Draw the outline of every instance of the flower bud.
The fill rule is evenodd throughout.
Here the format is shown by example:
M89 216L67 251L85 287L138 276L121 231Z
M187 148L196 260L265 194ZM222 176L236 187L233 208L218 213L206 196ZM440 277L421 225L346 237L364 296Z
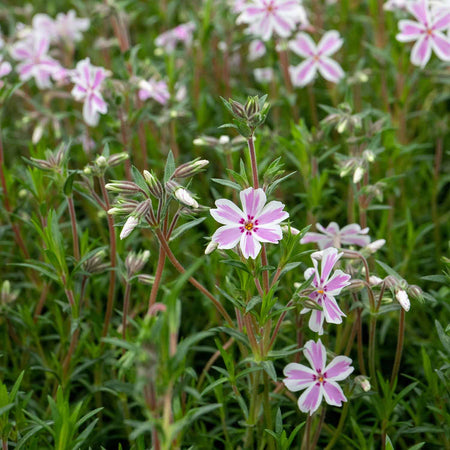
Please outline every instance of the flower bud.
M308 298L303 301L303 306L308 309L315 310L323 311L323 308L315 301L309 298Z
M212 242L209 242L205 250L205 255L208 255L212 253L216 250L218 246L218 242L214 241L210 241Z
M150 256L150 251L146 250L138 253L130 252L127 256L125 262L125 266L127 270L128 277L130 277L142 270L142 269L148 260Z
M370 276L369 279L369 284L372 286L376 286L382 283L383 283L383 279L380 278L376 276Z
M174 196L182 203L187 206L193 207L194 208L198 208L199 204L198 203L193 197L189 191L184 188L180 186L180 187L173 192Z
M423 292L421 288L419 286L415 285L410 285L407 291L409 295L415 299L417 299L421 300L423 296Z
M363 153L363 157L369 162L374 162L375 160L375 154L370 150L365 150Z
M369 380L366 376L362 375L360 375L356 377L355 378L354 380L356 384L357 384L361 387L364 392L366 392L370 391L371 387L370 381Z
M195 160L187 163L183 164L176 168L172 176L175 178L187 178L192 176L201 171L205 166L209 164L209 160Z
M105 157L101 155L99 156L98 156L95 162L96 165L100 168L106 168L107 166L107 161Z
M395 295L397 300L403 309L407 312L409 311L410 307L410 301L408 295L406 291L402 289L399 290L398 289Z
M128 236L134 229L139 223L139 219L137 217L133 216L129 216L120 234L120 239L122 240Z
M290 234L294 236L299 234L300 232L301 231L291 226L282 226L281 228L283 233L287 234L291 233Z
M221 135L219 139L219 144L224 146L230 143L230 138L226 135Z
M155 197L159 199L163 197L164 192L162 184L159 181L153 174L146 170L143 170L143 175L149 187L151 194Z
M114 182L108 183L106 185L106 189L112 192L114 192L125 195L128 194L134 194L140 192L142 192L142 190L136 183L129 181L118 181Z
M365 284L362 280L354 279L355 280L351 280L350 284L347 288L352 292L356 292L360 291L365 288Z
M353 177L353 181L355 184L360 182L365 172L363 167L362 166L358 166L355 171Z
M385 245L386 241L385 239L380 239L375 241L374 241L367 245L365 248L367 250L372 254L379 250L381 248Z
M108 165L109 167L113 167L118 165L125 161L125 160L129 159L129 155L125 152L120 152L122 153L115 154L109 157L108 161Z
M137 277L139 282L146 285L152 285L154 282L155 277L147 274L139 274Z

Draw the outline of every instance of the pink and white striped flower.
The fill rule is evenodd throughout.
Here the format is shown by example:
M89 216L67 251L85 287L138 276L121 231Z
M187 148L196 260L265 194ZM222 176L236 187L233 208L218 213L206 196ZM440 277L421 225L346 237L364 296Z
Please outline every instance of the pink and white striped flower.
M138 95L140 100L144 101L151 98L163 105L167 104L170 98L170 95L166 81L159 80L158 82L154 76L147 81L142 79L139 83L139 88Z
M301 32L297 34L295 39L289 42L289 48L298 55L306 59L297 66L289 68L292 82L296 86L302 87L312 82L318 72L327 80L336 84L344 76L344 72L341 66L337 62L329 57L337 52L343 44L342 39L337 31L333 30L325 33L317 45L308 34Z
M60 63L48 55L50 42L48 38L41 35L36 35L32 34L25 38L15 43L11 48L10 52L12 57L16 60L22 62L15 67L20 79L24 81L34 78L39 89L43 89L51 86L51 77L62 69Z
M90 20L87 18L79 18L74 10L70 10L66 13L58 13L54 22L54 32L56 37L66 42L72 43L80 41L82 38L82 33L89 29L90 24Z
M262 188L255 189L251 187L240 192L240 197L243 209L242 210L232 202L226 199L220 199L215 202L217 209L211 209L210 213L216 221L224 225L217 230L212 237L212 241L217 242L219 249L231 249L240 244L240 248L244 257L256 259L261 248L261 242L278 243L282 238L282 231L279 224L284 220L288 218L289 214L283 210L285 205L278 201L272 201L266 204L267 199L265 193Z
M316 223L316 227L319 232L307 232L300 242L304 244L316 242L321 250L331 247L339 248L343 245L356 245L362 247L368 246L370 242L370 238L367 234L370 228L361 229L360 225L356 224L349 224L340 229L339 225L335 222L331 222L325 229L320 223Z
M306 12L300 0L252 0L243 7L241 13L237 19L237 24L244 23L249 25L248 31L255 36L260 36L262 40L267 41L275 34L286 39L294 31L298 23L307 24Z
M306 307L301 310L300 314L305 314L311 311L311 316L309 322L309 328L320 335L323 335L323 322L338 324L342 323L342 317L346 316L340 308L335 300L335 296L339 295L342 289L350 284L350 276L339 269L331 275L332 270L343 254L338 252L336 248L331 247L311 255L314 267L307 269L304 274L305 279L309 279L314 275L312 282L314 290L309 296L312 301L318 304L323 310L311 309ZM321 269L318 268L319 259L321 263Z
M75 85L71 92L72 96L78 101L83 102L83 117L86 123L90 126L96 126L99 121L99 115L107 112L108 107L102 96L101 91L103 82L108 75L106 70L101 67L94 66L90 63L90 59L87 58L78 62L75 69L71 75L71 80Z
M155 45L163 48L167 53L171 53L175 51L177 43L182 43L186 46L190 46L192 42L193 38L193 33L195 29L195 23L191 22L186 23L178 25L178 26L159 35L155 40Z
M326 366L326 349L319 338L317 343L312 340L308 341L304 346L303 353L312 368L296 363L290 363L285 367L283 372L286 378L283 381L288 390L295 392L306 389L299 398L298 403L299 409L303 412L312 415L319 407L323 399L330 405L336 406L340 407L347 400L341 388L337 382L346 379L353 371L352 360L345 356L338 356L332 359L332 361Z
M439 59L446 61L450 61L450 38L443 33L450 27L450 11L443 10L442 14L432 14L428 0L421 0L407 5L408 11L414 16L417 21L409 20L400 20L399 25L400 32L395 38L401 42L411 42L415 41L411 54L411 60L412 64L423 68L429 61L433 50Z

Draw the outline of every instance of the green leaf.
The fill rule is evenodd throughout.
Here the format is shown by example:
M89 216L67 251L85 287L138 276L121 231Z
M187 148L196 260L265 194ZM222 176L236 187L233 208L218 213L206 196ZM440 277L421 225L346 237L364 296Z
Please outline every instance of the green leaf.
M242 187L238 184L229 180L222 179L212 178L212 182L213 181L217 183L231 188L235 190L240 191L242 190Z
M168 154L166 163L164 171L164 183L167 183L174 172L176 168L173 154L171 150L170 150Z
M385 445L385 449L388 450L394 450L393 444L392 443L388 435L386 435Z
M235 267L249 274L251 274L251 273L245 264L240 261L232 260L220 260L221 263Z
M139 170L134 166L133 165L131 169L132 173L132 176L135 183L150 196L149 188L147 183L146 183L145 179Z
M63 189L64 195L66 195L68 197L72 195L73 189L73 185L74 179L77 174L77 172L74 172L69 175L64 184Z
M438 334L439 338L449 356L450 354L450 336L447 335L444 331L442 326L439 321L435 320L435 324Z
M207 217L200 217L184 224L175 229L175 230L171 236L169 241L171 242L179 237L187 231L203 222L206 218Z
M275 368L272 361L266 360L267 361L262 361L261 364L264 370L275 383L277 382L277 376Z

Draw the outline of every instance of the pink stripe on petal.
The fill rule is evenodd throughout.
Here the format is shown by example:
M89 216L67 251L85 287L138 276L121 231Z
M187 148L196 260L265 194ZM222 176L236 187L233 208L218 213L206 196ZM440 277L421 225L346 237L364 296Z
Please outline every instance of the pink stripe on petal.
M329 294L333 291L333 295L338 295L340 293L341 289L350 284L349 280L351 279L350 275L346 274L340 270L336 270L333 275L326 284L327 293Z
M305 234L305 235L300 241L301 244L314 243L331 239L327 236L319 233L312 232L309 232Z
M309 58L304 61L296 67L290 67L290 73L292 82L294 86L302 87L310 83L315 77L317 70L317 64L313 58Z
M245 258L249 258L256 259L258 255L261 248L261 244L257 241L251 233L243 233L241 235L240 246L242 253Z
M321 39L318 45L317 49L319 54L323 54L324 55L329 56L337 52L341 48L343 44L343 40L340 36L339 32L333 30L327 32Z
M94 80L92 86L90 87L94 90L97 89L105 78L105 74L102 69L97 69L95 72Z
M345 356L337 356L328 364L324 370L324 375L327 380L340 381L346 378L352 373L354 369L351 365L353 360Z
M278 201L272 201L266 204L260 213L256 218L259 225L272 224L276 224L288 218L289 214L283 210L285 206L284 204Z
M295 38L295 40L289 42L289 48L295 53L303 57L307 58L314 55L316 52L316 45L312 39L308 34L304 33L298 33Z
M217 242L220 249L230 249L235 247L239 242L241 238L242 233L238 227L232 227L224 226L215 231L212 237L212 241Z
M279 14L275 14L274 16L273 14L272 22L275 30L278 34L279 36L283 37L287 37L290 35L292 28L291 24L280 15Z
M298 401L298 405L300 410L305 413L309 413L311 414L317 410L322 400L323 396L322 390L320 384L321 383L316 383L308 388L300 397Z
M323 384L322 390L323 388L323 394L326 402L331 405L337 406L341 406L343 401L344 402L347 400L342 390L338 384L333 382L328 382L328 381Z
M93 93L91 96L91 100L95 106L98 112L105 114L107 111L107 104L103 99L100 94Z
M326 358L326 350L322 343L320 339L316 342L310 340L305 344L303 352L305 356L309 362L312 368L317 372L322 372L325 366Z
M276 225L272 228L258 227L254 230L254 236L257 240L262 242L277 243L282 239L282 232L280 226Z
M410 12L415 16L417 20L425 25L429 26L429 17L427 0L420 0L416 2L408 4L407 7Z
M431 39L431 44L434 51L439 58L444 61L450 61L450 39L446 37L446 36L439 32L435 32Z
M246 218L246 217L240 208L230 201L226 199L220 199L215 202L217 209L211 209L210 213L215 220L220 223L225 224L239 224L241 220Z
M356 235L352 236L351 235L349 236L341 236L341 243L347 245L357 245L361 247L364 247L370 243L370 237L368 236L360 236Z
M345 315L339 307L333 297L329 296L324 296L322 304L324 316L327 323L332 323L337 324L342 323L342 317L345 317Z
M442 30L448 29L450 26L450 12L447 12L443 14L443 15L436 18L433 24L432 29L437 31Z
M343 227L340 232L341 235L352 234L356 234L360 233L365 234L369 231L369 228L365 228L362 230L359 224L350 224Z
M400 33L396 37L398 41L403 42L409 42L417 40L425 31L426 29L422 24L409 20L401 20L399 23L399 27Z
M248 188L243 191L241 191L240 196L245 216L247 219L247 216L255 217L259 216L260 213L263 208L266 201L266 195L261 188L256 189L252 188Z
M87 99L86 99L83 105L83 117L86 123L90 126L95 126L98 124L99 120L99 115L96 111L93 106L93 103Z
M329 223L325 230L325 232L329 233L334 234L338 233L340 229L339 225L335 222L330 222L332 223ZM319 225L321 224L316 224L316 226L319 230Z
M295 392L303 389L310 386L314 382L315 372L311 369L303 365L296 363L290 363L284 368L283 372L286 377L283 381L285 385L290 391Z
M422 67L426 65L429 60L431 56L431 45L430 40L428 34L418 40L413 47L411 54L411 61L414 65Z
M324 283L326 282L333 268L337 262L340 258L342 254L338 254L338 251L334 248L330 248L322 251L321 272L321 282Z
M324 55L318 62L318 67L319 71L324 78L330 82L337 83L340 79L344 77L344 72L341 66L335 61Z

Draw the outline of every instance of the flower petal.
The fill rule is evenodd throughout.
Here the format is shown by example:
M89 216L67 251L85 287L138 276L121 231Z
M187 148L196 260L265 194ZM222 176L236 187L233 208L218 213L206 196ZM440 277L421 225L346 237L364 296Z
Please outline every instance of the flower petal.
M235 225L240 224L243 218L245 221L245 216L242 210L232 202L226 199L220 199L215 202L217 209L211 209L210 213L214 219L218 222L222 224L229 225Z
M443 34L439 32L434 32L431 40L431 44L434 51L439 58L444 61L450 61L450 39Z
M240 198L242 203L244 215L246 219L251 217L252 219L259 216L266 202L266 195L262 188L255 189L251 187L240 192Z
M418 21L426 26L428 26L430 22L429 19L429 14L427 0L420 0L416 2L412 2L408 3L407 8L411 14L415 16Z
M319 335L323 335L324 330L323 329L324 313L321 311L315 309L311 311L311 315L309 320L308 325L311 331L318 333Z
M347 401L347 400L340 387L337 383L326 381L322 386L323 395L327 403L331 405L337 406L341 406L343 402Z
M339 32L335 30L331 30L324 34L319 43L317 48L319 53L328 56L332 55L336 52L341 48L343 44L343 40L340 36Z
M304 389L314 383L316 373L310 368L301 364L295 363L290 363L284 368L283 372L286 378L282 381L285 385L290 391L295 392Z
M352 360L345 356L337 356L327 365L324 371L324 375L327 381L330 380L339 381L343 380L349 376L355 369L351 366Z
M431 45L429 35L425 35L418 40L413 47L411 54L411 63L417 66L424 67L430 59L431 55Z
M308 34L304 33L298 33L294 40L290 41L288 45L291 50L295 53L305 58L312 56L316 53L316 44Z
M304 346L303 352L308 361L313 369L317 372L322 372L325 366L326 360L326 350L320 339L316 342L312 341L314 340L309 340Z
M338 253L336 248L331 247L321 252L316 252L311 256L313 256L317 253L321 253L321 283L326 283L331 272L333 268L342 255L342 253Z
M323 77L327 80L331 82L336 83L342 78L343 78L345 74L341 66L337 62L326 56L323 56L318 63L318 67L319 71Z
M276 225L272 226L259 226L253 230L253 234L256 239L261 242L278 243L282 238L282 231L280 225Z
M400 42L409 42L414 41L421 37L425 31L425 27L420 23L414 21L408 20L401 20L398 25L400 32L396 35L396 39Z
M249 258L256 259L261 249L261 245L259 241L255 238L251 232L241 234L240 246L242 253L245 258Z
M327 294L332 295L338 295L342 289L350 284L351 276L343 272L342 270L338 269L333 274L326 284Z
M308 58L297 66L290 66L289 69L291 80L294 86L301 87L306 85L310 83L314 78L316 74L317 70L317 65L316 61L312 58Z
M216 230L211 239L219 244L217 248L224 249L230 249L235 247L239 242L243 234L239 228L235 226L222 226Z
M305 413L310 413L310 415L317 410L321 402L323 397L323 393L321 388L320 383L316 383L308 388L300 397L298 401L298 405L300 410Z
M335 298L329 295L324 295L322 302L323 312L327 323L331 323L338 324L342 323L342 317L346 316L342 311L337 304Z
M284 204L278 201L272 201L265 205L260 214L254 218L258 221L258 225L262 225L277 224L289 217L289 214L283 210L285 206Z

